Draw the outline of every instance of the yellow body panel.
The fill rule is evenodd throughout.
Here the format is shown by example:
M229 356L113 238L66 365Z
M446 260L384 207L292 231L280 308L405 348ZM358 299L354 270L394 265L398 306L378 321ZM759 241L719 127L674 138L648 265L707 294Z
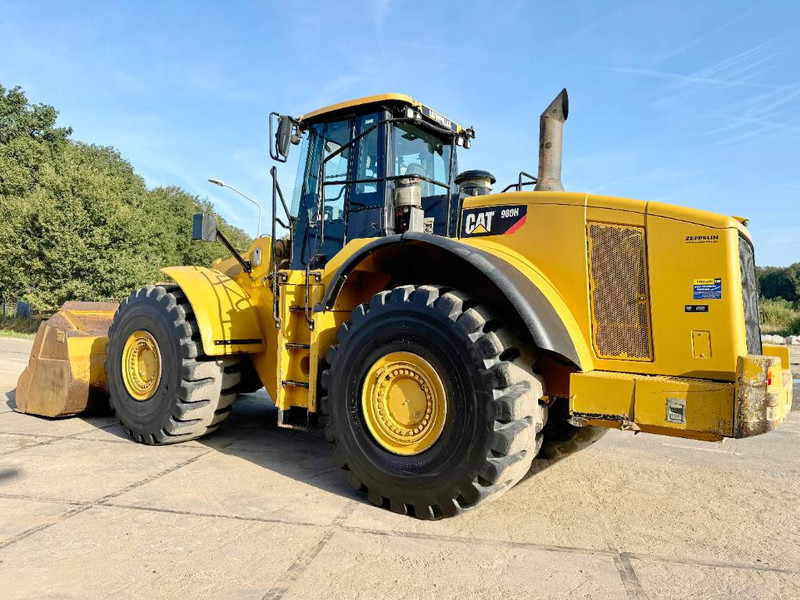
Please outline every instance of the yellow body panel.
M573 373L570 378L570 410L586 414L597 415L613 415L619 418L618 420L632 422L634 414L634 395L635 379L629 374L598 371L586 373Z
M255 352L264 350L266 345L259 321L258 311L252 301L248 292L235 281L218 270L201 267L169 267L161 270L178 284L190 302L200 330L204 352L210 356L214 356L246 352Z
M557 310L572 315L567 327L582 355L589 353L583 369L718 379L732 382L735 378L737 357L746 354L745 330L737 247L739 232L747 232L736 219L701 211L649 202L566 192L515 192L499 195L477 196L465 200L464 208L524 205L528 208L525 224L512 234L462 238L463 242L480 247L503 257L540 283L546 281L548 298L559 297ZM590 223L645 227L646 257L653 357L648 361L601 357L592 344L592 315L586 226ZM692 299L695 279L718 278L722 280L722 298L699 302ZM709 332L706 351L697 351L698 336L696 332ZM693 304L708 304L708 313L686 312L685 306ZM710 243L695 243L691 240L706 240Z
M634 422L641 428L646 430L648 426L670 429L684 437L724 436L729 437L733 435L734 401L735 388L734 383L675 377L636 377Z
M579 320L580 315L576 315L570 307L570 297L564 295L556 283L551 280L533 263L517 250L523 245L516 246L499 244L494 237L475 238L463 239L463 243L478 248L505 260L536 285L549 301L561 318L575 345L584 368L592 368L594 358L590 351ZM565 262L569 261L569 257L561 257ZM552 272L558 276L556 270ZM585 274L585 265L582 270ZM515 236L504 236L511 238Z
M243 258L253 264L252 273L245 272L233 257L213 263L215 268L228 274L249 296L251 304L256 308L256 314L260 328L264 336L264 347L263 351L250 354L253 364L270 396L275 399L279 389L276 385L277 379L278 352L277 339L278 331L273 316L273 297L271 282L268 278L271 270L272 239L266 235L256 239L248 250L243 254ZM258 252L262 258L259 262L255 260Z

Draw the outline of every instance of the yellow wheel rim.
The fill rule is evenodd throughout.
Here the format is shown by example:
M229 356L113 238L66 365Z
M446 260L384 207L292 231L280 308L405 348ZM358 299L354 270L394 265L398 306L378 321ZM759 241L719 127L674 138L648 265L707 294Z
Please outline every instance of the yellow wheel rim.
M407 352L394 352L386 355L374 363L367 373L362 390L362 410L368 429L378 444L390 452L400 455L417 455L430 448L442 434L446 420L447 408L445 391L441 380L433 367L423 357Z
M137 330L130 335L125 344L122 355L122 369L123 382L128 393L137 401L145 401L152 397L159 385L161 374L161 354L156 340L149 332L142 330Z

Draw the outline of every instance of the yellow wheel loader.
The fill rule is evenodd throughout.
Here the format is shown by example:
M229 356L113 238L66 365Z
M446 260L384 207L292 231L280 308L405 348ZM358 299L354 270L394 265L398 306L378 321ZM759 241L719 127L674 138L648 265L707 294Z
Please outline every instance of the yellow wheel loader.
M538 176L521 172L517 181L494 194L495 177L485 171L458 172L457 149L468 149L475 134L406 95L386 94L341 103L298 117L270 114L270 156L284 163L293 145L301 145L294 196L288 206L272 167L272 235L259 237L243 255L232 248L210 215L195 215L193 238L226 243L232 256L207 268L182 266L163 269L172 282L136 290L113 311L108 305L70 304L39 329L31 361L16 390L19 411L55 416L80 413L107 390L113 411L135 440L153 445L193 439L215 430L228 415L237 394L264 386L278 409L278 426L301 429L322 427L351 483L377 505L424 519L451 517L507 490L523 477L538 453L557 458L587 445L609 428L713 441L756 435L777 428L791 408L788 348L761 345L753 245L744 219L651 202L563 191L561 180L562 127L569 113L566 89L541 114Z

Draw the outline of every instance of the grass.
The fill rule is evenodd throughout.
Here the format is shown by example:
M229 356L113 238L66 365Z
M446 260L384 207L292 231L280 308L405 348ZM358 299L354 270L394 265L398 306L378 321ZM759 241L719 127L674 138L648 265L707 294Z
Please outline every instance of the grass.
M38 328L40 321L39 319L33 319L13 317L6 317L0 316L0 336L7 337L14 337L33 338Z
M774 299L760 299L760 310L762 322L762 332L766 334L791 335L800 335L800 305L792 303L782 298Z

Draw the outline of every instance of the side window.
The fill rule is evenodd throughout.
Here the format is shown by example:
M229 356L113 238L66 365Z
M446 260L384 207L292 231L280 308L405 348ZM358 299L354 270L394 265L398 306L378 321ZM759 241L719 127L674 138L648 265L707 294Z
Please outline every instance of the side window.
M304 197L304 189L308 187L307 183L309 175L309 147L313 145L316 135L313 129L304 136L298 161L297 170L293 192L291 208L291 215L296 218L299 216Z
M383 153L381 149L382 127L376 127L380 120L378 113L360 117L357 121L357 129L356 134L360 136L363 132L370 131L357 142L355 172L353 178L359 182L355 184L354 195L359 196L366 194L377 194L379 187L379 182L381 163L380 158Z
M404 123L399 123L394 127L393 142L393 175L397 176L412 175L417 175L425 177L436 182L424 181L422 196L424 197L445 193L447 189L451 145L444 142L432 134L412 124Z
M322 140L321 126L315 125L308 131L304 140L298 167L297 178L291 210L292 215L300 221L311 224L315 223L317 208L318 178Z
M325 204L325 218L327 222L344 220L344 208L346 187L344 182L348 180L348 171L351 147L347 147L325 163L325 188L324 192ZM351 140L351 122L347 120L326 124L324 132L323 153L326 158L334 154Z

